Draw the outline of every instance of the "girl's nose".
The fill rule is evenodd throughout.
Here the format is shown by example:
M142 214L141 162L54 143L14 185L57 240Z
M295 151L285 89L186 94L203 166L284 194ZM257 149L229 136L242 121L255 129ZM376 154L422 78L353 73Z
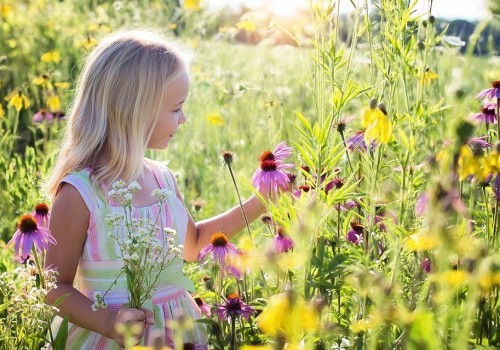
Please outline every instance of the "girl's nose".
M184 112L183 111L179 119L178 123L181 124L185 123L187 120L187 118Z

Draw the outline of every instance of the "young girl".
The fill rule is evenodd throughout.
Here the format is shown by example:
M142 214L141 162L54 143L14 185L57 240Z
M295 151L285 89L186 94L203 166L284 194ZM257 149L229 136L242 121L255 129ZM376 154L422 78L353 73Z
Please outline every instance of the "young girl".
M165 149L181 124L187 120L182 108L188 96L189 80L186 63L178 51L161 36L150 31L124 31L105 37L88 58L78 83L76 95L69 115L63 144L52 174L47 184L47 190L53 202L50 229L57 242L47 254L45 264L58 270L57 289L52 290L47 297L47 303L54 303L61 297L66 296L58 306L62 317L67 316L70 323L67 349L113 349L124 345L122 337L115 328L120 323L136 324L138 331L134 339L138 344L144 335L146 344L152 329L163 329L166 344L173 347L172 332L166 325L180 311L194 318L199 318L200 312L188 291L193 291L193 284L182 273L182 262L179 258L168 267L168 280L159 280L152 297L152 309L134 309L123 306L128 300L126 279L123 275L118 278L116 286L106 295L107 308L92 309L93 299L97 293L103 294L117 277L123 264L119 257L119 249L107 232L105 221L106 214L123 211L107 195L110 185L121 178L127 183L135 180L143 187L135 193L132 202L134 216L149 217L155 222L156 201L150 194L155 188L168 189L176 194L167 199L158 226L176 228L180 245L184 245L183 260L196 261L199 251L208 244L213 233L223 231L230 237L245 227L240 207L236 207L216 217L195 223L185 207L173 176L167 168L143 157L146 149ZM206 336L199 326L185 333L184 342L196 344L195 348L206 349ZM253 220L265 211L258 197L253 196L243 204L249 220Z

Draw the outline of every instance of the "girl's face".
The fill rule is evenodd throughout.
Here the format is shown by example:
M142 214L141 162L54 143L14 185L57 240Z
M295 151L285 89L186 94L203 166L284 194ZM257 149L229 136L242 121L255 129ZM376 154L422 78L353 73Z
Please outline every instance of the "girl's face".
M148 144L148 148L153 149L165 149L176 132L180 124L182 124L186 121L186 117L182 108L184 103L187 98L189 90L189 78L187 73L185 70L171 83L167 87L167 91L166 98L161 108L159 116Z

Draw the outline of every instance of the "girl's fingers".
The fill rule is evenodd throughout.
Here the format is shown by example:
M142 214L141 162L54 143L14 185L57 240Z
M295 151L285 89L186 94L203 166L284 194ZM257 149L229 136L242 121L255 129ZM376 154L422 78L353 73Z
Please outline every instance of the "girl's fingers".
M151 325L155 324L154 318L154 314L153 313L150 309L143 307L140 310L144 312L145 320L147 324Z

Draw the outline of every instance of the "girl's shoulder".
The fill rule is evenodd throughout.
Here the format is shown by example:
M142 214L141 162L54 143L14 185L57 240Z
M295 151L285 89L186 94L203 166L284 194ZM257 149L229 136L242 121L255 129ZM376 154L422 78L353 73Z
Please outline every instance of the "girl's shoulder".
M105 196L103 191L96 186L93 182L91 176L91 169L87 168L71 171L61 180L58 193L60 192L62 187L66 184L71 185L78 193L83 200L89 211L94 211L99 208L105 206L106 200Z

